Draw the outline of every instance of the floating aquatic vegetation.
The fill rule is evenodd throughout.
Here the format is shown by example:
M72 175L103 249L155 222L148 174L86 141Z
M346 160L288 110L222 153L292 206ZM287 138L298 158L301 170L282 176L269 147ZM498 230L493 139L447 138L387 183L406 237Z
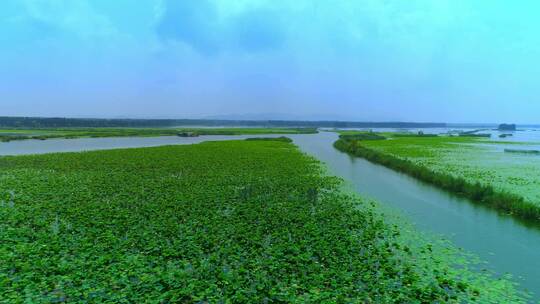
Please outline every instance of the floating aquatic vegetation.
M341 191L339 180L322 174L320 163L302 153L289 143L278 141L234 141L230 142L210 142L196 145L7 157L0 158L0 171L18 176L0 183L0 193L17 192L17 208L8 211L0 209L0 298L5 302L43 302L220 303L356 303L467 302L494 297L502 303L521 299L511 286L490 283L490 279L481 279L486 284L478 285L463 269L453 270L434 258L435 247L420 245L422 252L406 246L399 238L401 227L389 225L364 202Z
M514 189L507 187L499 187L499 183L493 185L492 181L497 180L515 186L521 184L527 186L526 178L518 178L531 171L525 171L515 174L515 163L509 162L489 162L490 156L486 150L472 146L457 145L474 142L475 139L468 139L447 137L429 138L401 138L389 141L367 141L349 140L343 137L334 144L337 149L359 156L412 176L457 194L471 199L475 202L494 208L529 223L540 224L540 204L526 199L523 192L511 191ZM482 159L483 163L472 163L477 159ZM501 172L493 169L504 168ZM528 177L538 178L537 174ZM536 164L528 162L529 167Z

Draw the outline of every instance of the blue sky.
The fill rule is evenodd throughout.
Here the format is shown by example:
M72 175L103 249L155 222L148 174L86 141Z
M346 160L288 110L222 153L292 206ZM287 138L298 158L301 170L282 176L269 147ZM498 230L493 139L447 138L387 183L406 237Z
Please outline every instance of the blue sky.
M115 117L173 117L184 118L236 114L256 117L269 116L314 119L380 120L467 122L503 122L540 123L540 34L539 1L472 0L286 0L5 0L0 3L0 115Z

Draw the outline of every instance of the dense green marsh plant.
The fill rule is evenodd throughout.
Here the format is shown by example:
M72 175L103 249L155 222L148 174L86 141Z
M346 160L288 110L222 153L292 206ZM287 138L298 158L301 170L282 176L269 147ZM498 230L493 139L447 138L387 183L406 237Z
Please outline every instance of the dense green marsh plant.
M358 156L414 177L420 180L434 185L459 195L469 198L473 201L511 215L528 223L540 224L540 207L525 201L521 196L507 192L495 190L490 184L473 183L461 177L434 171L427 167L404 158L400 158L389 154L365 147L359 140L351 140L346 137L340 137L340 139L334 143L334 147L339 150L353 155Z
M7 157L0 158L0 193L15 192L15 207L10 210L0 207L0 302L11 303L360 303L451 303L472 302L491 297L492 284L480 288L463 276L464 269L457 271L434 260L429 245L417 253L399 240L400 227L386 224L382 217L357 198L342 193L340 180L326 175L317 161L301 153L291 143L272 140L211 142L196 145ZM498 302L520 301L520 296L505 288Z

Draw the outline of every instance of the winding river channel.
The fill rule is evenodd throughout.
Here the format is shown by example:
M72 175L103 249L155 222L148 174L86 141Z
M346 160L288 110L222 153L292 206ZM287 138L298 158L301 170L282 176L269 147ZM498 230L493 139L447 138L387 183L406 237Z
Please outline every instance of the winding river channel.
M337 133L322 132L318 134L302 135L288 135L304 152L317 158L326 164L331 174L342 177L362 196L376 200L390 208L398 210L420 230L432 234L440 235L466 251L474 254L488 263L487 267L499 274L510 273L519 284L533 293L536 300L540 299L540 229L527 227L511 218L500 215L496 212L474 204L467 200L455 196L402 174L359 158L355 158L334 149L332 145L337 138ZM0 155L14 155L93 150L183 144L192 144L210 140L219 140L242 139L255 136L201 136L194 138L166 137L53 139L44 141L31 140L0 143Z
M344 178L362 196L373 199L400 211L420 230L440 235L451 241L457 246L476 255L482 260L488 262L487 267L499 274L509 273L523 287L534 294L535 299L540 299L540 229L529 228L509 217L500 215L495 211L474 204L468 200L456 196L408 176L360 158L352 157L333 148L332 144L338 137L336 133L323 132L312 136L290 136L302 150L324 162L332 174Z

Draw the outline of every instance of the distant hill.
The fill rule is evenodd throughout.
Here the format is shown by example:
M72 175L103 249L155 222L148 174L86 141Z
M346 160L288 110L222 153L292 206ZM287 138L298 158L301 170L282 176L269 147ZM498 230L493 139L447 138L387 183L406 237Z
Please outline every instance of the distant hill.
M0 117L0 127L5 128L47 128L80 127L164 127L187 126L203 126L214 127L218 126L259 127L314 127L337 128L441 128L446 127L446 123L426 123L404 122L364 122L342 121L329 121L275 120L232 120L210 119L111 119L89 118L56 118L34 117Z

